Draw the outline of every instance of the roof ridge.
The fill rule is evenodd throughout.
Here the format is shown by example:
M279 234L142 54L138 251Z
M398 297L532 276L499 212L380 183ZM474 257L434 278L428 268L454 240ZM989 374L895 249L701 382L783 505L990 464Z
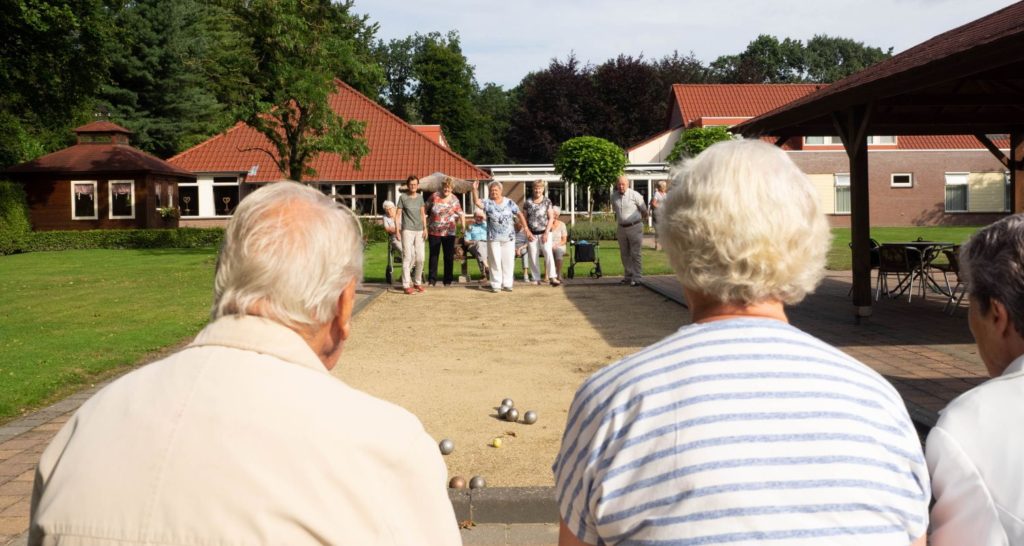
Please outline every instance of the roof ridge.
M452 150L439 144L417 130L409 123L399 117L375 101L371 99L340 79L335 78L335 82L348 89L354 95L358 98L366 102L401 124L405 129L420 138L428 142L432 145L456 159L464 163L477 172L486 175L486 173L480 169L474 164L467 159L456 153ZM439 126L441 124L430 124Z

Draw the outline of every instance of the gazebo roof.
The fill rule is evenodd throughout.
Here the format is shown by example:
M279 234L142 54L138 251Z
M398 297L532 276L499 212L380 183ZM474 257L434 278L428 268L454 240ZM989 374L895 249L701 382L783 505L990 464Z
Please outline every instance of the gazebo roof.
M168 175L181 179L195 180L196 176L192 173L174 166L156 157L125 144L81 143L70 147L9 168L5 172L23 179L30 175L42 174L63 175L86 175L99 173L110 174L143 172Z
M76 134L89 133L114 133L133 134L133 132L127 129L109 121L95 121L79 127L73 130Z
M1019 2L984 17L939 35L893 57L863 70L822 89L737 126L736 130L748 135L770 135L783 136L837 134L831 114L859 105L870 105L869 134L997 134L1009 132L1010 127L1024 125L1024 36L1024 2Z

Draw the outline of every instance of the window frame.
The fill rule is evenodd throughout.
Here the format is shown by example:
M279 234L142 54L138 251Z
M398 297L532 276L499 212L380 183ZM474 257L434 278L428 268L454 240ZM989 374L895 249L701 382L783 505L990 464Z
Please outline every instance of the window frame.
M869 135L867 138L867 144L877 146L894 146L898 144L898 136L894 135ZM879 140L884 137L887 138L892 138L892 142L883 142Z
M838 195L838 188L846 188L847 192L851 192L851 182L850 173L846 172L847 173L834 173L833 186L834 195L833 202L833 214L840 215L850 215L852 212L852 202L851 205L851 210L841 211L838 206L839 202ZM840 180L845 177L845 183L840 183ZM850 200L848 202L852 200L852 195Z
M241 199L241 189L239 180L237 176L232 177L224 176L212 176L210 183L210 193L214 209L214 213L213 217L218 218L231 218L234 211L240 203ZM235 204L231 209L231 214L222 214L218 212L218 204L215 189L219 187L232 187L236 188L237 199ZM217 181L218 178L233 178L234 182Z
M174 201L176 206L179 208L179 213L182 218L201 218L199 204L201 198L200 183L196 182L177 183L179 189L177 197ZM195 214L186 214L185 207L181 206L181 201L182 197L181 192L181 188L192 188L196 188L196 203L189 203L188 210L190 211L195 210Z
M943 201L945 213L970 213L970 199L969 180L970 172L944 172L944 199ZM965 205L963 210L951 210L947 207L946 192L946 187L951 186L963 186L965 189ZM954 184L950 184L949 180L950 175L963 177L963 182Z
M108 219L136 219L135 180L125 179L120 180L108 180L107 189L108 187ZM126 183L130 184L131 189L130 196L131 215L115 215L114 212L113 199L114 195L113 188L114 184L123 184Z
M71 180L69 185L71 201L71 220L98 220L99 216L98 215L98 180ZM75 195L75 185L90 184L93 188L93 198L94 208L92 216L76 216Z
M913 173L907 172L903 172L899 173L890 173L890 187L895 188L914 188L914 180ZM904 176L908 177L908 182L896 182L895 178L898 176Z

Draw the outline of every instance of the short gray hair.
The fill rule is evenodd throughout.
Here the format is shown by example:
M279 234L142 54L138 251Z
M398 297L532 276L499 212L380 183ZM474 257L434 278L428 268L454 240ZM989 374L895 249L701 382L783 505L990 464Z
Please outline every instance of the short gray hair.
M257 190L242 200L226 228L224 242L218 257L211 315L213 319L229 315L260 315L296 330L309 331L335 318L339 296L353 279L358 280L362 277L362 243L358 221L352 213L315 189L293 182L276 182Z
M967 283L972 305L979 305L983 313L988 313L992 300L1000 301L1006 308L1010 319L1018 334L1024 337L1024 214L1016 214L1002 219L978 231L969 240L959 251L960 265L960 274Z
M554 204L551 208L551 209L554 213L556 215L556 219L561 214L561 210L559 206L555 205Z
M502 182L495 180L494 180L488 183L488 190L491 188L496 186L503 190L503 186Z
M745 304L774 300L789 304L799 303L822 279L831 235L815 189L804 173L778 148L757 140L719 142L682 164L674 174L675 186L668 194L658 230L670 262L683 286L721 302Z

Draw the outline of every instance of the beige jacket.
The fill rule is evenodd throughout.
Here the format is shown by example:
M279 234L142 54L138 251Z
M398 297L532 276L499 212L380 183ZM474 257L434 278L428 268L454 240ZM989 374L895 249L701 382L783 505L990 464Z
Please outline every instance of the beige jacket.
M365 394L328 375L319 359L294 331L257 317L228 317L208 325L187 349L121 377L86 402L54 439L41 457L33 493L30 544L151 544L170 545L251 544L452 545L461 543L454 514L446 493L446 469L436 446L413 414Z

